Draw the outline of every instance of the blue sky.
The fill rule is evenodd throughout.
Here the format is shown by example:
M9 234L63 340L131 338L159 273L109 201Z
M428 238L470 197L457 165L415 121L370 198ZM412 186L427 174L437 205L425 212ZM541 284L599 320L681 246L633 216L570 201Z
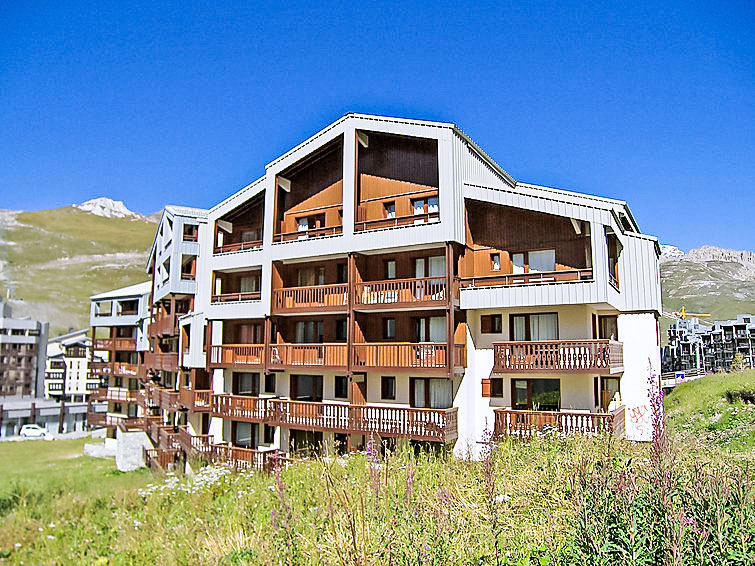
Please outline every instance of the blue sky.
M755 109L755 4L749 0L713 2L620 3L428 3L386 8L366 2L317 6L303 4L225 3L221 9L209 3L52 3L3 2L0 6L0 208L33 210L63 206L104 195L124 202L133 210L150 214L168 203L210 207L265 172L264 165L322 127L351 111L455 122L517 180L626 199L644 231L686 249L706 243L740 249L755 249Z

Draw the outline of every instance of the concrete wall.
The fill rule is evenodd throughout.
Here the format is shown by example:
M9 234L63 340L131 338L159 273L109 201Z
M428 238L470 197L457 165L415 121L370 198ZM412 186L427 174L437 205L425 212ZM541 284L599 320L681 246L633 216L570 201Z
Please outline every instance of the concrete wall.
M142 431L129 432L125 432L120 429L116 429L117 446L116 451L116 468L120 471L124 472L131 471L145 466L143 452L143 448L152 448L153 446L146 433Z

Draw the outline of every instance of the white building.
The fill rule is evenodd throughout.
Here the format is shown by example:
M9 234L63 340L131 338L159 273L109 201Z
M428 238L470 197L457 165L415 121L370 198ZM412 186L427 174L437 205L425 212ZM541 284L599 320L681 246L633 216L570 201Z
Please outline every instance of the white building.
M90 375L89 369L91 340L87 335L88 329L83 329L55 337L48 340L45 380L45 398L77 402L86 402L92 392L100 386L99 377Z
M0 301L0 396L21 396L42 397L44 392L45 358L47 341L49 329L49 323L44 323L25 318L13 318L10 306Z

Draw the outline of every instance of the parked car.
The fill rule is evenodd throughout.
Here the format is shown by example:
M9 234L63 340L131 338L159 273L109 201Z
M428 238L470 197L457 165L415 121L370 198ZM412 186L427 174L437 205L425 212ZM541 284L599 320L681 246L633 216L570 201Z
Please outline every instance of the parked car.
M49 437L49 433L42 427L36 424L27 424L23 425L20 431L20 436L27 438L45 438Z

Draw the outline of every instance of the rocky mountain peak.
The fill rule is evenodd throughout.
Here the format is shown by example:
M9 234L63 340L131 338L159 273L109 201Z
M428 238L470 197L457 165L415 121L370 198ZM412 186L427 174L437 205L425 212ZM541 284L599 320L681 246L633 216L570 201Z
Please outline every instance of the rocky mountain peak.
M75 208L99 216L107 218L126 218L143 219L144 217L140 214L132 211L127 208L122 201L115 201L106 197L101 197L92 199L80 204L73 205Z

